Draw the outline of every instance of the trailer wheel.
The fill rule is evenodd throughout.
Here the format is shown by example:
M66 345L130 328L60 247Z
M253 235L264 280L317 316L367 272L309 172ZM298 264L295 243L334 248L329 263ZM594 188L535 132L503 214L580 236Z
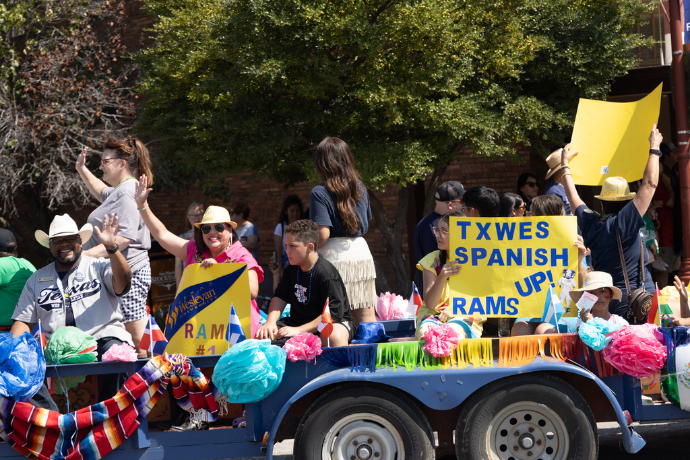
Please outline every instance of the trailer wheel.
M567 382L548 374L540 374L536 376L524 376L500 381L480 391L466 402L458 418L456 429L456 452L458 459L543 460L595 460L598 455L598 436L593 415L584 398Z
M330 391L314 402L303 418L296 434L293 453L296 459L305 460L404 460L432 460L435 455L432 443L432 432L428 421L411 399L395 391L384 391L374 386L363 388L338 388Z

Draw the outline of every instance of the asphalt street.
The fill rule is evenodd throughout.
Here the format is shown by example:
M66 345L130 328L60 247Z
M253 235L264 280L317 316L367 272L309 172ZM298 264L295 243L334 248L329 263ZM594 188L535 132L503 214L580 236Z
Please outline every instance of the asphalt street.
M636 424L635 429L647 442L646 446L637 454L628 454L619 446L620 436L620 429L617 423L598 423L600 443L599 459L606 460L687 460L690 456L690 420L658 423ZM292 451L292 440L287 440L277 445L273 455L275 460L293 460ZM260 460L264 457L253 457L245 460ZM450 460L447 456L445 459Z

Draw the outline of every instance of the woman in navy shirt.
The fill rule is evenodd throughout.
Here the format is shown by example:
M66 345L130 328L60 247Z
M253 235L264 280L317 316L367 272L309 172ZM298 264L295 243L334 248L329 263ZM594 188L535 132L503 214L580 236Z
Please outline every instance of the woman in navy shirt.
M336 267L345 285L353 316L357 322L376 322L374 307L376 299L375 280L376 276L373 258L366 242L362 236L368 231L368 223L372 216L367 192L354 165L354 158L347 144L339 138L327 137L317 146L315 158L316 170L324 182L312 188L310 199L310 219L319 226L319 243L318 252Z

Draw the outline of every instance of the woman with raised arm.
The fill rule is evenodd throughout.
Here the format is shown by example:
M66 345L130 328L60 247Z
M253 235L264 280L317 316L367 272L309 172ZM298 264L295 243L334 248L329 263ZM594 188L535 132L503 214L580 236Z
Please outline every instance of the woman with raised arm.
M259 291L259 283L263 281L264 275L263 271L249 251L242 246L233 230L237 224L231 220L228 210L222 207L210 206L206 209L200 223L194 224L196 228L193 239L186 240L170 232L158 218L152 212L147 202L148 196L152 189L147 188L147 177L142 174L136 187L135 198L138 210L147 228L163 248L175 256L186 261L185 267L191 264L200 264L202 268L207 268L216 263L247 263L252 310L251 319L251 337L260 327L259 319L260 315L259 310L255 300Z
M323 182L312 189L310 197L310 219L318 225L319 231L318 252L337 269L345 285L353 316L356 322L376 322L374 307L376 301L376 292L375 285L376 271L372 255L363 236L368 231L368 224L372 217L368 195L356 169L353 155L345 142L339 138L327 137L317 146L315 157L316 170Z
M118 300L123 314L125 327L132 337L134 343L137 347L145 329L148 317L146 307L148 293L151 285L151 272L148 252L151 247L150 234L139 215L134 198L137 177L144 174L148 179L148 187L153 184L152 166L148 151L141 141L135 138L129 137L124 139L114 138L107 139L104 145L100 168L103 173L102 180L95 177L85 165L87 148L83 150L76 162L76 169L86 186L101 204L88 217L87 222L95 228L102 229L102 216L114 213L118 217L121 229L117 237L117 245L131 268L133 276L129 292ZM107 257L106 249L94 234L90 240L84 243L84 254L96 258Z

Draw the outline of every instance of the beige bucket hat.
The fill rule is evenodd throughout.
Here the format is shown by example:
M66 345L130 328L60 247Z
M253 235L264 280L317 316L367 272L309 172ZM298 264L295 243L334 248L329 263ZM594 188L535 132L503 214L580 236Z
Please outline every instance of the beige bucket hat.
M200 223L196 223L194 227L200 228L204 225L208 224L223 223L230 225L233 229L237 227L237 223L231 220L228 210L226 208L217 206L209 206L205 211L202 219Z
M568 293L573 301L578 302L584 292L604 288L610 288L613 293L613 299L621 300L622 296L621 290L613 285L611 275L605 272L593 271L585 275L583 288L572 290Z
M546 159L547 164L550 169L547 173L545 179L548 179L561 168L561 157L563 149L559 147L559 149L551 153Z
M55 216L51 224L47 235L43 230L37 230L35 233L35 237L39 244L49 249L49 239L56 237L60 237L72 235L80 235L83 244L91 238L93 231L93 226L87 223L79 230L76 223L68 214Z
M630 192L629 185L626 179L618 176L614 176L606 179L602 187L601 194L599 195L595 195L595 198L606 201L625 201L633 199L637 194L634 192Z

